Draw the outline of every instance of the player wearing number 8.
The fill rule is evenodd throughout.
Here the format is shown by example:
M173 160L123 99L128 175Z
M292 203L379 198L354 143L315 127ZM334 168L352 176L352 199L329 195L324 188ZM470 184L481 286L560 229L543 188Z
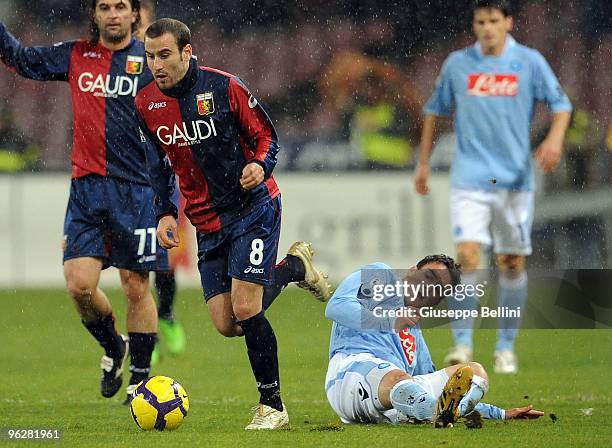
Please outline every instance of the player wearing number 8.
M176 208L170 199L174 183L171 179L175 172L178 176L180 189L186 200L185 213L197 231L199 268L204 295L214 326L226 337L244 336L250 362L260 395L259 406L248 429L275 429L288 424L287 412L281 400L276 338L264 311L290 281L311 291L320 300L327 300L331 294L326 279L312 264L313 251L309 244L300 242L294 244L283 261L275 266L281 223L281 194L272 175L279 147L276 133L267 113L236 76L207 67L199 67L192 53L190 30L181 22L171 19L159 19L145 31L145 50L148 64L156 80L142 88L135 101L143 132L157 145L147 156L147 167L155 189L158 221L157 234L160 244L167 249L179 246L176 219Z

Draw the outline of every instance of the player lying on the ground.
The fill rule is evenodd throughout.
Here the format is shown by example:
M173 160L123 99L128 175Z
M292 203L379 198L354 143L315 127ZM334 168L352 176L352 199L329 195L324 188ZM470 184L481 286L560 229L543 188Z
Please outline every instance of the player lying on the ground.
M328 399L332 407L344 423L397 423L407 421L444 421L444 426L476 410L485 418L494 419L537 418L544 414L529 406L505 410L480 402L488 389L487 373L479 363L473 362L449 367L436 371L419 325L418 308L437 306L443 296L427 286L457 285L460 280L460 271L452 258L442 255L432 255L423 259L402 279L402 283L421 287L419 293L410 295L376 294L389 286L397 285L397 279L390 267L382 263L373 263L350 275L340 284L327 306L326 315L333 323L330 345L330 359L325 386ZM403 311L403 316L394 316L398 310Z

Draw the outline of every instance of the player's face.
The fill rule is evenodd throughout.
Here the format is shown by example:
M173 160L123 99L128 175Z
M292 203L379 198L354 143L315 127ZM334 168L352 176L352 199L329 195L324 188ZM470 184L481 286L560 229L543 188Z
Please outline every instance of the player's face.
M131 35L131 28L133 23L135 23L138 17L138 12L133 10L129 0L99 0L94 11L94 21L99 28L101 40L112 43L117 43L122 41Z
M499 9L489 8L480 8L475 11L473 22L473 30L480 44L482 49L485 54L498 54L504 48L507 33L512 29L512 17L505 17L503 13Z
M450 274L446 266L440 262L431 262L426 264L419 269L413 268L404 279L404 281L415 286L422 285L420 290L421 292L418 297L406 297L406 305L418 308L423 307L434 306L438 304L443 297L442 293L445 286L451 284L451 279Z
M145 37L145 51L149 68L153 74L158 87L163 90L171 88L183 79L189 67L189 63L192 53L192 47L188 43L183 50L179 50L175 37L170 33L166 33L156 38Z

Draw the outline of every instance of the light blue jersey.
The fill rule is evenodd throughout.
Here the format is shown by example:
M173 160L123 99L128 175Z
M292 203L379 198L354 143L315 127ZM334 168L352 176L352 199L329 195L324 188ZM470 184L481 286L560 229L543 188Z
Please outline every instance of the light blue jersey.
M451 53L444 63L432 96L424 107L424 112L429 115L447 116L455 109L454 123L457 142L457 149L451 172L451 185L456 188L483 189L505 189L527 191L533 190L533 180L532 157L530 149L530 131L535 102L544 101L552 113L571 111L571 104L546 60L538 51L519 44L508 34L505 47L500 56L489 56L483 54L479 44Z
M383 263L378 262L367 265L347 277L338 287L326 307L326 317L333 322L329 353L330 359L337 353L355 354L368 353L392 363L413 376L435 372L435 368L420 328L417 326L401 333L394 331L394 319L389 317L377 317L374 308L390 310L396 310L404 306L404 298L397 296L389 297L380 302L363 295L362 284L374 281L384 284L394 285L397 280L391 268ZM368 281L363 280L369 276L372 278Z

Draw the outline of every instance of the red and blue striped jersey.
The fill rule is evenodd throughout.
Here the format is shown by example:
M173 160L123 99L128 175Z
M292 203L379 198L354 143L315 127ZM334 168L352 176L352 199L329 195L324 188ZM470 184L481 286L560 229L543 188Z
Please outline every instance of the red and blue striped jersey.
M174 89L162 92L154 81L141 89L136 98L136 106L144 133L155 143L146 154L150 178L157 195L157 216L176 212L170 198L173 184L170 179L173 170L178 176L180 190L186 200L185 213L197 230L208 233L217 231L248 213L255 207L279 195L279 189L272 175L279 146L276 132L267 113L236 76L209 67L199 67L193 58L187 74ZM243 169L249 162L257 162L264 168L264 182L252 190L244 191L239 182ZM166 155L170 165L165 162Z
M24 47L6 29L0 22L0 57L7 66L26 78L42 81L52 80L69 82L72 94L73 116L72 177L78 178L92 174L117 178L142 184L150 183L145 171L145 143L140 133L134 105L134 99L139 88L152 80L152 76L145 63L143 43L133 38L128 46L118 51L111 51L97 42L78 40L58 43L50 47Z

